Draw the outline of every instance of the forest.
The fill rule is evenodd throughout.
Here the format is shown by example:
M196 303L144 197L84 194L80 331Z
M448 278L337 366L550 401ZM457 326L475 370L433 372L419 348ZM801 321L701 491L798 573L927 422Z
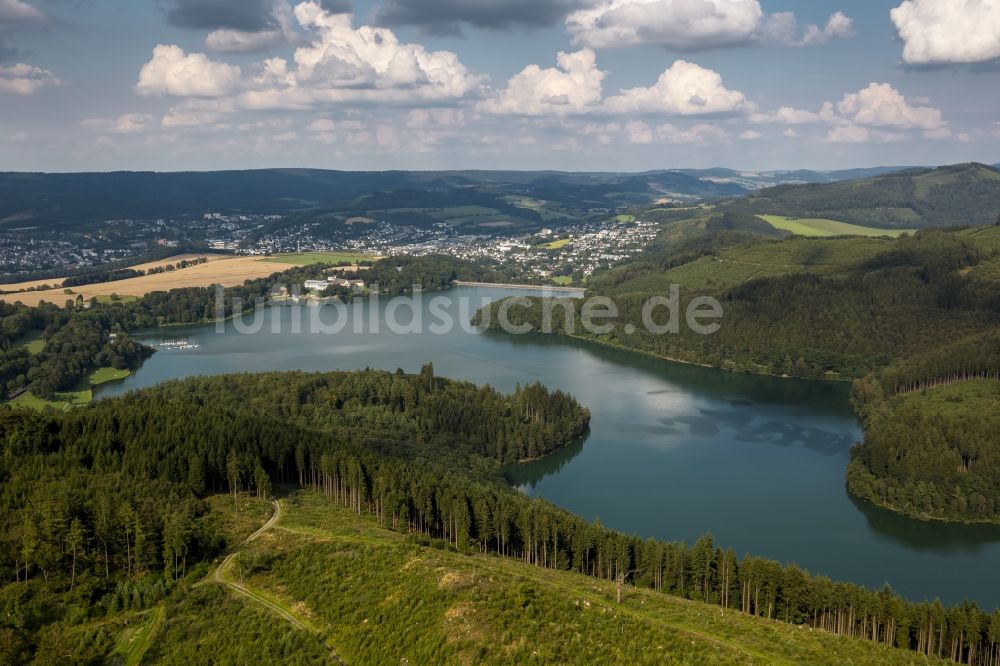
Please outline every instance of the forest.
M962 339L915 358L908 359L854 384L852 400L865 425L865 440L854 449L847 473L848 489L856 495L880 505L915 517L968 522L996 521L1000 516L1000 423L1000 332L994 330L984 335Z
M168 292L153 292L139 299L84 303L81 298L68 300L64 308L45 303L35 308L17 304L0 303L0 398L9 398L26 390L43 399L50 400L56 391L70 390L95 368L134 369L154 351L130 339L128 333L166 325L208 322L232 316L238 303L241 312L252 311L259 302L266 301L274 286L300 284L309 279L323 276L330 267L322 263L309 266L292 268L267 277L248 281L241 286L226 288L220 305L213 287L196 287L175 289ZM39 333L43 344L36 354L20 341L33 333ZM190 262L184 261L174 265L174 270L186 267Z
M556 330L668 358L731 370L810 378L858 378L952 338L955 329L967 334L991 330L1000 324L1000 280L978 278L973 269L997 262L997 250L957 233L929 231L896 240L851 238L773 240L749 238L742 232L729 230L703 236L614 270L588 285L588 296L607 296L615 302L619 313L614 330L604 334L587 334L579 318L583 301L575 301L572 319L555 318ZM706 294L720 300L725 312L719 332L705 337L683 326L678 334L660 335L647 331L642 320L642 307L651 297L669 295L672 283L681 286L681 311L692 299ZM513 324L529 323L538 331L542 323L542 300L534 299L531 307L512 307ZM489 312L490 325L496 327L499 302ZM772 274L753 277L762 270Z
M930 169L914 169L880 175L866 180L806 185L785 185L766 189L730 203L734 208L758 214L775 214L806 218L825 218L867 226L903 229L988 225L996 223L1000 214L1000 169L982 164L961 164Z
M664 357L734 371L818 379L855 380L854 403L866 426L866 440L854 450L847 477L849 492L892 510L923 519L1000 521L1000 451L996 451L997 405L989 396L966 395L961 385L973 379L996 383L1000 373L1000 228L992 226L953 231L931 230L897 238L767 239L755 234L756 222L727 212L700 232L670 243L656 243L642 258L592 279L587 296L608 296L620 312L613 331L601 334L588 333L581 324L581 301L562 301L568 308L554 307L553 331ZM641 311L649 297L668 294L671 283L681 285L681 313L693 298L706 294L717 298L725 309L719 332L700 336L682 325L678 334L658 335L645 331ZM510 308L512 322L542 330L545 301L533 297L529 305ZM476 315L497 329L500 302ZM950 392L937 389L952 384L960 385Z
M970 602L946 609L938 602L911 604L886 588L876 591L811 575L797 567L749 556L741 558L706 535L692 545L638 539L592 524L541 500L527 498L505 485L500 465L554 451L584 433L589 414L569 396L533 384L509 395L436 377L430 365L415 375L371 371L319 374L298 373L224 376L173 382L64 414L0 413L2 536L0 547L0 629L7 644L30 656L56 627L100 619L125 608L142 609L159 602L198 564L221 553L228 543L216 524L205 521L207 497L216 491L270 496L273 486L287 483L306 488L382 526L444 544L460 552L492 553L545 570L576 572L622 588L634 586L715 605L727 610L972 664L993 664L1000 636L1000 613L987 613Z
M439 480L456 475L498 478L500 465L553 452L584 434L590 414L567 395L532 384L505 396L491 389L437 378L428 364L418 375L370 371L352 373L243 375L172 382L147 391L62 414L39 414L0 410L0 536L0 628L30 646L33 634L54 621L68 621L158 599L193 564L219 554L226 544L219 531L203 523L206 495L217 492L270 494L273 483L302 481L331 470L367 475L360 458L385 461L386 467ZM367 504L368 498L355 493L351 497Z

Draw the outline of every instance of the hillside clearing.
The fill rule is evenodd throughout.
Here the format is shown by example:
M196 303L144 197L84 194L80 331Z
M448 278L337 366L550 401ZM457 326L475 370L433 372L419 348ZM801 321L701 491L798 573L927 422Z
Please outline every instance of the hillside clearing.
M824 237L848 235L875 237L885 236L894 238L904 234L916 233L914 229L882 229L851 224L829 219L815 218L794 218L776 215L759 215L759 217L778 229L790 232L797 235L813 237Z

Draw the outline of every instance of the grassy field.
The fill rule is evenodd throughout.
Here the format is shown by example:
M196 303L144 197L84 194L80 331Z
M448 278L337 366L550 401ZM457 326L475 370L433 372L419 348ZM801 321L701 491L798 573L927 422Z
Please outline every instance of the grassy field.
M884 238L852 237L848 238L794 238L781 242L771 242L725 249L716 257L704 257L662 273L644 276L629 283L629 288L657 288L674 283L693 289L721 289L736 286L754 278L773 277L803 272L819 274L833 274L872 258L887 247L891 241Z
M1000 382L992 380L968 380L938 387L904 396L901 400L916 406L924 415L937 415L944 418L957 419L968 418L970 414L1000 414Z
M569 276L556 276L551 278L552 282L560 286L567 286L572 284L572 278Z
M93 399L93 388L108 382L121 380L131 375L131 370L118 370L107 366L94 371L73 390L64 392L56 392L54 400L44 400L36 396L29 391L8 402L10 406L17 408L24 408L42 411L49 408L64 411L72 408L89 404Z
M345 263L355 264L362 261L372 261L378 258L371 255L356 253L318 252L310 252L306 253L277 255L263 260L269 263L285 264L299 266L321 263Z
M272 611L259 636L231 649L245 650L271 641L276 628L297 636L299 648L315 658L326 644L348 663L470 664L583 663L688 664L894 664L943 663L886 647L773 621L748 617L734 611L626 586L620 605L612 582L525 565L519 561L472 553L460 553L439 543L423 542L379 527L374 521L353 515L313 493L299 493L282 501L282 517L276 525L238 553L232 570L254 597L230 596L226 608L244 618L266 607L253 599L259 596L299 619L314 633L310 640ZM192 646L218 641L190 615L194 600L179 603L166 617L169 628L172 612L180 612L174 631L162 631L149 650L148 655L195 654ZM226 600L213 596L214 604L198 598L207 625L216 624L215 608ZM292 652L284 657L296 661L301 655ZM216 593L198 590L205 597Z
M548 243L540 244L534 247L540 249L551 250L555 250L563 248L570 244L573 241L569 238L556 240Z
M619 214L614 217L613 220L620 223L630 223L635 222L635 216L627 214Z
M235 504L230 494L206 498L207 514L200 519L229 527L223 536L231 554L211 565L198 565L162 601L142 610L123 611L83 623L54 625L44 637L38 663L74 663L89 655L89 663L143 664L220 663L289 664L662 664L899 665L948 663L861 640L842 637L778 621L748 617L739 612L625 585L618 603L616 586L610 581L526 565L517 560L456 550L445 544L384 529L369 517L360 517L313 492L296 492L273 502L244 496Z
M15 346L27 350L29 354L34 355L39 353L44 349L45 341L42 337L42 331L32 331L27 334L16 341Z
M109 367L104 367L96 370L90 375L89 380L90 386L94 387L104 383L125 379L131 375L131 371L127 369L117 369Z
M850 224L828 219L808 218L792 218L774 215L760 215L759 217L778 229L784 230L798 235L812 237L823 237L849 235L876 237L880 236L897 237L905 233L915 233L912 229L899 230L881 229Z

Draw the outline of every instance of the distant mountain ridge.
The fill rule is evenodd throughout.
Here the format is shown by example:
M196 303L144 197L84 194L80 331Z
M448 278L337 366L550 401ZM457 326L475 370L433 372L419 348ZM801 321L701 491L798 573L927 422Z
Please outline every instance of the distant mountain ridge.
M843 221L899 228L979 223L986 219L998 185L985 175L997 169L978 164L979 176L945 177L956 169L969 169L969 165L936 169L888 166L830 171L797 170L741 171L727 168L654 170L641 173L471 170L359 172L296 168L206 172L0 173L0 230L36 226L52 229L83 229L107 219L153 219L200 215L205 212L294 214L330 211L361 213L388 206L442 208L473 205L495 209L531 225L543 221L520 201L525 198L545 201L565 219L590 217L615 208L731 199L751 193L743 205L754 211L777 214L832 216ZM946 187L927 200L922 183L936 180ZM847 183L874 182L860 197L859 186Z
M802 218L826 218L854 224L891 229L993 225L1000 217L1000 168L977 163L970 163L932 168L917 168L879 175L871 178L841 182L778 186L762 190L729 204L734 208L757 214L771 214Z

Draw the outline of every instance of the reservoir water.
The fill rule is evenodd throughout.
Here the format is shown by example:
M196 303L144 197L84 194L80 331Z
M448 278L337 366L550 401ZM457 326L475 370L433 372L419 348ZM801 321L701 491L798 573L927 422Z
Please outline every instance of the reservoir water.
M303 307L276 307L259 312L260 331L240 333L234 325L173 328L140 336L146 343L185 339L195 348L161 350L128 379L100 390L103 397L186 376L240 372L377 368L415 372L431 361L438 375L491 384L504 392L534 380L571 393L592 411L591 431L585 440L555 456L509 470L510 482L527 494L542 497L589 520L599 518L605 526L642 536L689 543L710 531L719 545L797 565L832 578L877 587L887 583L911 600L940 598L949 603L969 598L988 608L1000 606L1000 586L996 573L1000 555L1000 527L925 523L904 518L850 498L843 484L849 450L862 434L848 402L848 385L740 375L673 363L557 336L471 333L457 323L472 314L458 305L464 297L475 311L485 299L525 293L477 287L451 290L445 311L457 322L453 330L444 334L427 331L435 316L427 293L420 309L424 333L397 333L385 327L356 334L351 319L339 334L312 333ZM390 307L384 302L358 304L365 319Z

